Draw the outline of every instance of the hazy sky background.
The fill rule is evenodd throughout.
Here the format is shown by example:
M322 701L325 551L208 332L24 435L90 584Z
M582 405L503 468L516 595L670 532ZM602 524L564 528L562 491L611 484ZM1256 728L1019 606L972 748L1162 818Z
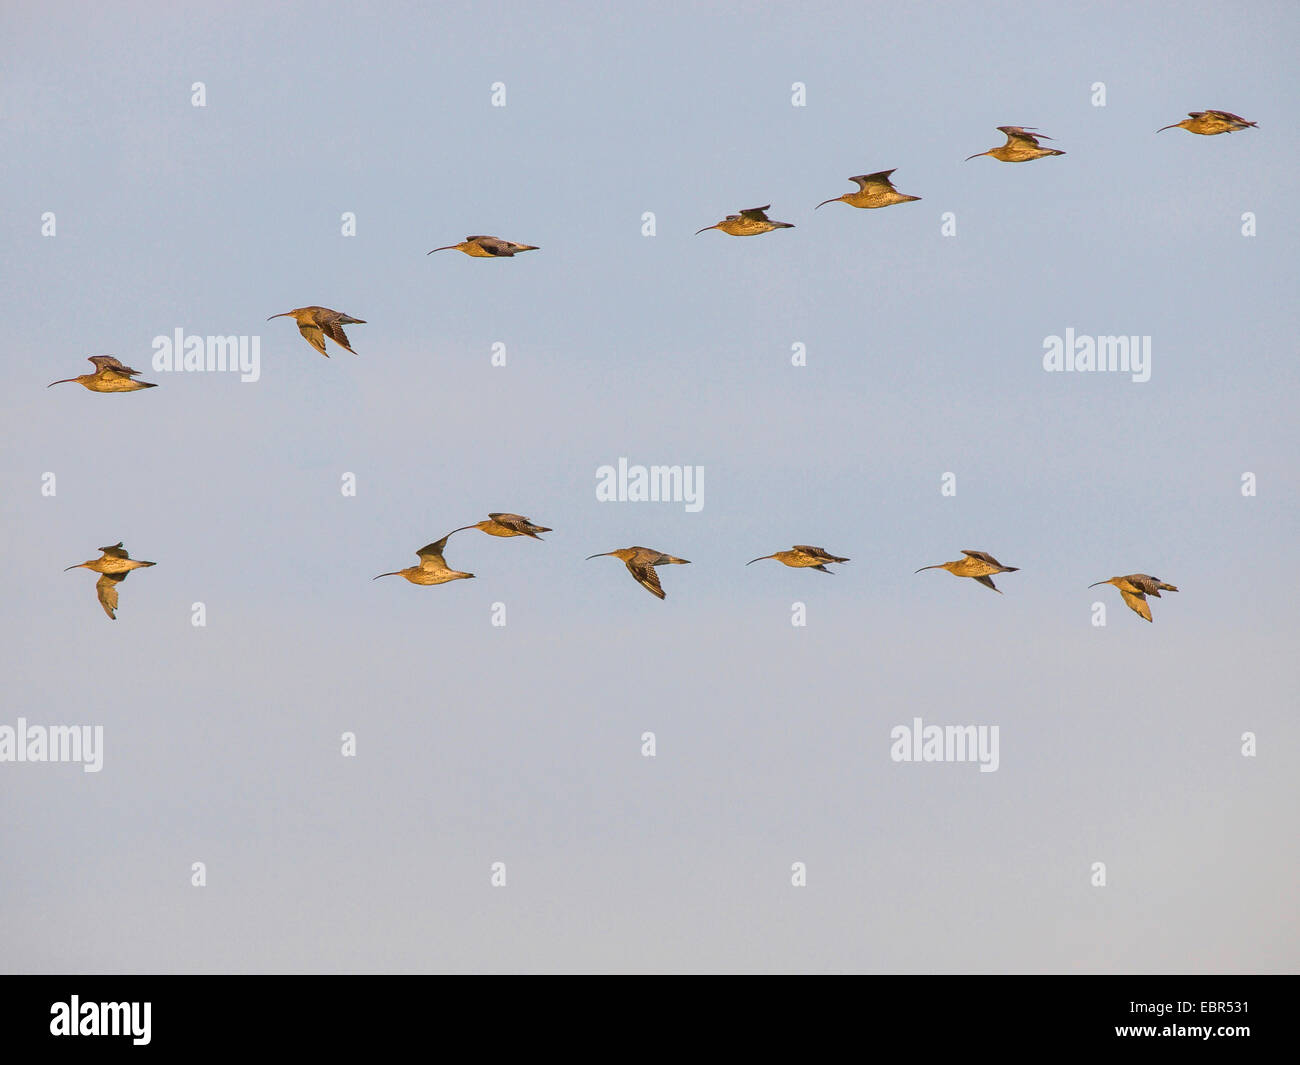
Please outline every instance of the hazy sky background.
M652 6L475 4L6 5L0 27L7 388L3 390L3 723L103 724L105 766L0 765L0 966L9 971L1295 971L1299 966L1295 541L1297 530L1297 10L1294 4L701 4L689 13ZM116 397L48 384L107 351L144 370L154 336L261 335L262 377L145 372L160 388ZM1001 767L893 764L888 732L913 719L1001 727ZM1152 379L1043 372L1043 338L1075 331L1152 336ZM416 548L495 509L553 526L546 543L459 533L446 557L479 578L428 589L371 576L415 563ZM705 467L704 505L596 502L595 471L618 460ZM59 572L116 540L157 565L123 583L118 621L102 615L90 572ZM365 319L327 362L276 312L312 303ZM851 190L847 175L886 169L920 202L872 212L815 203ZM963 158L1001 143L1000 124L1041 126L1068 155L1025 165ZM694 560L660 572L669 598L658 603L602 552L635 543ZM1005 596L922 567L971 547L1022 568L997 580ZM1147 625L1096 581L1137 570L1174 582ZM747 240L693 232L741 208L764 203L797 228ZM853 558L833 576L746 561L799 542ZM426 252L475 232L542 247L500 263ZM1212 138L1156 129L1206 107L1237 111L1260 128ZM1109 887L1089 886L1091 862L1107 862ZM491 862L507 862L508 887L489 887ZM191 862L207 862L208 887L190 887ZM807 862L808 887L790 886L791 862ZM658 757L640 757L642 731L657 733ZM1259 735L1258 758L1239 754L1243 731ZM345 730L358 734L358 757L339 756Z

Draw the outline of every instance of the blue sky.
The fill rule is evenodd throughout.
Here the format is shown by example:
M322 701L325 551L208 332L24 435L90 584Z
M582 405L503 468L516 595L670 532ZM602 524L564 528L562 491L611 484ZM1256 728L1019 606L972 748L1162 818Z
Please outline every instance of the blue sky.
M1291 4L621 6L481 4L45 6L3 13L3 201L10 376L4 410L6 722L103 724L106 766L0 765L0 840L14 872L0 886L0 943L10 971L1294 971L1297 966L1293 549L1297 524L1296 11ZM121 397L47 385L107 351L144 370L154 336L259 335L262 378L145 372L160 388ZM1001 768L891 763L889 730L914 719L1000 726ZM493 510L517 511L555 529L545 543L458 533L446 556L478 579L429 589L369 577L413 563L416 548ZM1066 332L1151 336L1152 378L1043 372L1043 340ZM705 505L597 502L596 468L618 461L704 466ZM118 540L157 566L126 581L116 623L99 612L89 573L59 571ZM327 362L275 313L311 303L365 319ZM815 203L850 190L847 175L887 169L918 202L872 212ZM1005 123L1041 127L1067 155L1020 166L964 157L997 145ZM584 557L637 543L693 560L660 572L669 597L657 603L614 560ZM991 592L923 567L968 546L1020 567ZM1146 625L1094 581L1137 570L1174 582ZM798 542L853 558L832 577L746 561ZM763 203L797 228L745 240L694 230ZM541 247L507 262L424 253L475 232ZM1215 138L1155 129L1210 106L1244 114L1260 127ZM508 887L489 887L491 862L507 862ZM790 887L791 862L807 862L808 888ZM358 757L339 757L341 732L357 733ZM207 862L208 887L190 887L191 862ZM1089 886L1092 862L1107 862L1109 886ZM1238 753L1244 731L1259 736L1258 758Z

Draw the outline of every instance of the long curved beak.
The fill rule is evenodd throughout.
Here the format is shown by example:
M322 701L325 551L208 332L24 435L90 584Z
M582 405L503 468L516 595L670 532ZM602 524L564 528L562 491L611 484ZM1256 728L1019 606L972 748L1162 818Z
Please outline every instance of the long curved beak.
M394 575L400 575L400 571L393 571L395 572L386 573L378 575L371 580L374 580L380 579L380 577Z
M746 565L750 565L757 561L774 558L776 555L771 555L769 556L761 556L751 561L746 563Z
M590 556L588 556L586 560L592 559L596 557L605 557L613 554L613 552L608 552L604 553L601 553Z
M976 154L966 158L967 159L963 161L968 161L974 158L989 154L989 151L981 153L976 153Z
M819 209L820 207L832 202L837 202L843 199L841 197L834 197L836 198L829 199L817 205L815 209Z
M283 312L283 313L271 316L266 320L268 321L273 320L275 317L290 316L289 312Z
M85 566L85 562L81 564L77 564L65 568L64 572L77 568L81 568Z
M456 250L457 246L453 245L454 246L446 246L438 248L433 249L425 254L430 255L437 251L448 250Z
M1089 588L1111 583L1109 579L1093 583L1088 586Z
M1176 128L1181 124L1173 124L1163 127L1154 132L1160 132L1172 128Z
M51 387L55 384L62 383L72 383L77 381L77 377L72 379L64 379L50 383L47 387Z
M699 234L709 230L718 228L717 224L709 226L697 231L695 235L699 235Z
M936 568L942 568L942 564L937 564L929 566L923 567L913 572L918 573L929 569Z

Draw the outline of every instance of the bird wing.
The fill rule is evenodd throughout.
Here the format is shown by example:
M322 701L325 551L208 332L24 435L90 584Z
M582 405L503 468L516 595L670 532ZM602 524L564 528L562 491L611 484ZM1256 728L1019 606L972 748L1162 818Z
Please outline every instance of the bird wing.
M118 594L117 585L126 578L126 574L102 574L96 583L96 588L98 599L109 618L115 620L115 612L118 607Z
M636 580L652 594L661 600L665 598L665 593L662 588L657 572L651 564L632 559L626 561L626 567Z
M444 537L421 548L417 553L420 560L421 569L439 570L448 568L443 557L443 551L451 533L447 533Z
M1046 135L1016 126L996 127L1007 136L1007 146L1032 147L1039 147L1039 139L1053 139Z
M793 545L794 550L810 557L819 559L825 561L839 561L836 557L829 554L824 548L808 545L797 545Z
M323 322L321 328L332 341L351 353L356 354L351 348L345 333L342 327L337 320ZM324 351L323 341L320 348Z
M99 548L105 556L123 559L128 559L129 555L123 546L123 542L119 541L117 544Z
M1152 622L1152 616L1144 595L1140 593L1133 593L1120 588L1122 599L1130 608L1146 620Z
M1143 593L1160 597L1160 592L1165 583L1158 578L1145 574L1132 574L1127 576L1125 580Z
M467 238L469 241L476 242L482 250L493 256L510 256L514 254L514 247L511 242L487 235L480 235Z
M996 587L990 576L984 575L986 576L976 576L973 579L1000 594L1003 594Z
M92 362L99 371L111 370L129 376L139 375L140 371L128 367L111 355L89 356L88 360Z
M871 174L851 177L849 180L858 184L860 188L865 191L868 186L877 186L893 190L894 187L890 177L896 168Z
M999 562L988 553L983 551L975 550L962 549L962 553L967 556L986 562L995 566L1002 566Z
M300 333L309 343L325 357L329 357L328 353L325 348L324 335L321 328L312 322L300 322L299 327Z
M1230 112L1214 109L1210 109L1207 113L1217 116L1227 121L1249 125L1253 124L1241 117Z
M765 211L770 210L770 204L759 207L740 210L740 216L750 219L760 221L768 221Z

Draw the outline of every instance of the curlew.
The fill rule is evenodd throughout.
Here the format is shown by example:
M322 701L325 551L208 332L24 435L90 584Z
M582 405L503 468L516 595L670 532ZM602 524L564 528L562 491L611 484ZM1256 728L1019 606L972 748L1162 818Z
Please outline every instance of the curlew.
M129 392L156 387L156 384L133 380L141 372L125 365L111 355L88 356L88 359L96 368L96 372L53 382L46 387L51 387L55 384L77 382L93 392L108 393Z
M1153 621L1149 606L1146 601L1146 596L1150 595L1159 598L1161 591L1177 592L1178 588L1159 579L1145 574L1131 574L1126 576L1114 577L1107 580L1096 582L1088 587L1094 587L1104 584L1111 584L1119 589L1124 602L1129 608L1149 622Z
M750 561L746 566L765 559L774 559L789 567L796 568L811 568L826 573L833 572L825 567L827 563L847 563L850 559L832 555L822 548L808 545L794 545L793 549L780 551L768 556L763 556Z
M1024 128L1017 126L1001 126L996 128L1006 135L1007 139L1004 145L967 157L967 162L971 159L986 155L1005 162L1020 162L1029 161L1048 156L1060 156L1067 153L1059 150L1041 147L1038 141L1054 139L1031 128Z
M96 583L96 591L100 603L109 618L115 620L118 606L118 586L132 570L154 566L155 562L130 559L121 541L114 545L98 548L102 553L100 558L67 567L65 572L78 568L86 568L102 575Z
M534 246L512 242L496 237L484 235L468 236L460 243L433 249L427 255L444 250L458 250L472 257L511 257L518 253L540 249Z
M294 318L303 337L325 357L329 357L325 344L326 337L349 352L355 354L342 327L348 324L366 324L364 320L357 319L341 312L319 306L308 306L272 316L266 320L287 316Z
M460 579L474 578L475 574L453 570L448 566L443 556L446 543L452 533L448 533L439 540L426 545L416 553L420 560L419 565L375 576L372 581L384 576L396 575L405 578L408 582L419 585L437 585Z
M635 546L589 556L588 560L597 557L613 556L624 561L628 570L636 580L652 594L661 600L666 597L654 567L667 564L690 564L688 560L681 559L650 548Z
M889 178L896 171L892 169L871 174L855 176L848 179L858 185L858 191L831 198L818 205L816 209L833 202L844 202L856 208L880 208L901 203L920 200L920 197L899 193Z
M918 573L924 570L938 568L944 569L956 576L973 578L980 583L1002 595L991 579L992 574L1017 571L1018 567L1004 566L985 551L962 549L962 553L965 557L959 560L923 567L914 572Z
M553 531L549 528L534 524L528 518L515 514L500 512L489 513L489 518L453 531L454 532L472 529L477 529L493 536L502 537L526 536L540 540L538 533Z
M1210 136L1237 131L1250 127L1257 127L1257 123L1245 119L1230 112L1219 110L1208 110L1200 112L1190 112L1188 118L1180 122L1161 128L1155 132L1176 128L1183 128L1194 134Z
M696 235L715 228L732 236L747 236L765 233L782 228L794 228L793 224L769 220L765 213L770 208L770 204L765 206L743 210L736 214L728 215L723 221L697 231Z

